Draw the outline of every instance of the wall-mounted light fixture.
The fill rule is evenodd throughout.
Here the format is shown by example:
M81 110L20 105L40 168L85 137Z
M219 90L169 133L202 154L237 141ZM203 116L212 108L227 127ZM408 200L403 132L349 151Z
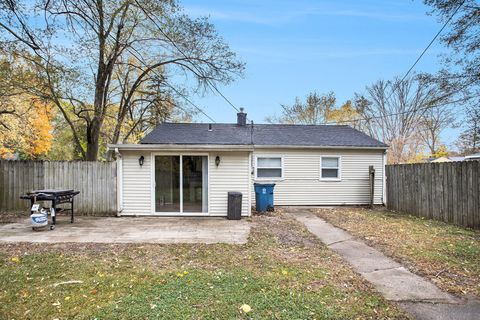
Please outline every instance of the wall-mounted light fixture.
M216 166L218 167L220 163L220 161L221 161L219 156L216 156L215 161Z
M143 166L144 162L145 159L143 155L137 160L139 161L139 165L142 166Z

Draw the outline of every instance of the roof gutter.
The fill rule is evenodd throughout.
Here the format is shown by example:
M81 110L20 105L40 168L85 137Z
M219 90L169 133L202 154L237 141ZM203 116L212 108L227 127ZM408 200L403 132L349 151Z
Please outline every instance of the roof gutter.
M255 148L260 149L360 149L381 150L385 150L389 148L387 147L378 147L356 146L320 146L298 145L255 145Z
M255 149L317 149L338 149L381 150L385 150L389 148L385 146L379 147L345 146L316 146L294 145L253 145L255 144L247 145L219 145L197 144L108 144L108 149L115 150L115 149L122 150L169 150L173 151L182 150L210 150L233 151L252 151Z
M200 151L204 150L239 151L252 151L253 149L251 145L211 145L179 144L108 144L107 147L112 150L116 149L121 150L169 150L173 151L184 150L198 150Z

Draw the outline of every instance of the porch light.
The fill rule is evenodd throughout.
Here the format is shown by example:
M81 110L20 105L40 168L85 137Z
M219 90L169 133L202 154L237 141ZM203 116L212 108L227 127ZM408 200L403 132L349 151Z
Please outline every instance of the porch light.
M145 159L143 155L139 158L138 162L139 160L139 165L142 166L143 166L144 162L144 158Z
M220 161L221 161L219 156L216 156L215 161L216 166L218 167L220 163Z

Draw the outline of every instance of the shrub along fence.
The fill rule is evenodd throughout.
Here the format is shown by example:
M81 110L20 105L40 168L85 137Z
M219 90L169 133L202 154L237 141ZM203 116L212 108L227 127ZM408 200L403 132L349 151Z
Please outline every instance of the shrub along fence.
M468 161L464 162L453 162L437 163L390 165L386 166L387 186L387 207L393 210L442 221L462 226L480 229L480 177L479 173L480 161Z
M41 189L73 189L81 193L75 197L75 213L90 215L116 215L116 162L59 161L0 161L0 212L11 211L28 211L29 202L18 197L29 191Z

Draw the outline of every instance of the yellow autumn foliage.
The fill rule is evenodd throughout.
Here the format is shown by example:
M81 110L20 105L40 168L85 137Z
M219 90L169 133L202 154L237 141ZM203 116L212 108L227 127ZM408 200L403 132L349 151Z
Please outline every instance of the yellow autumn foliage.
M52 133L53 128L51 121L53 117L53 109L51 105L43 102L36 98L26 95L19 95L9 98L8 101L3 100L0 106L4 110L14 110L14 113L8 113L0 114L0 158L6 159L10 159L14 157L15 153L21 154L23 158L37 158L47 153L51 148L53 136Z

